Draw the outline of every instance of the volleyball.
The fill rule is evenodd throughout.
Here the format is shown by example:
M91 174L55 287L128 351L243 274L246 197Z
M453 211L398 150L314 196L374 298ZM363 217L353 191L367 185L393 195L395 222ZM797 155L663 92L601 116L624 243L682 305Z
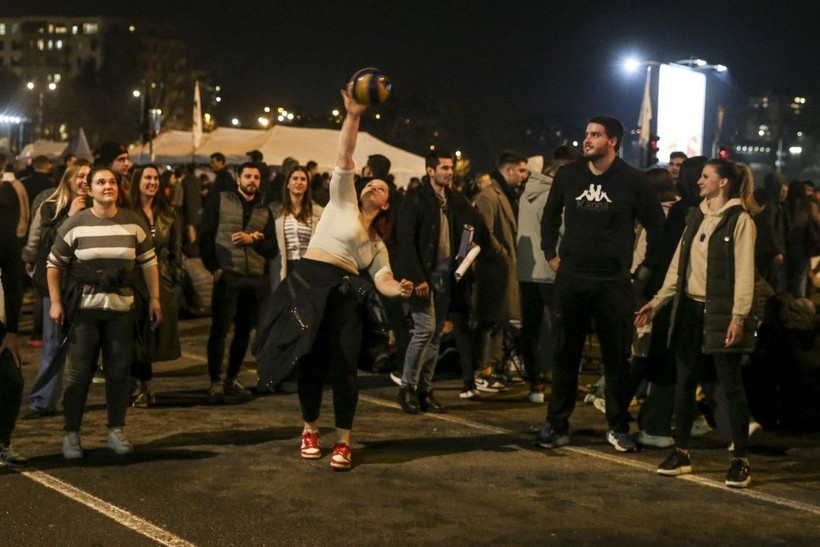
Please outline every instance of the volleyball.
M392 85L388 77L374 67L368 67L357 71L351 78L348 84L348 90L351 97L358 103L362 105L375 105L385 101L389 97Z

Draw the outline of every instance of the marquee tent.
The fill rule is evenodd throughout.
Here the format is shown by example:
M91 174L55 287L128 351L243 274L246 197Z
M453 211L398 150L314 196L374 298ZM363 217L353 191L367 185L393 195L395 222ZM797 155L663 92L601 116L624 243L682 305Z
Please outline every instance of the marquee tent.
M278 125L268 130L222 128L204 134L201 146L192 153L192 132L178 131L165 131L153 141L154 160L158 163L190 163L193 156L195 163L206 163L213 152L224 153L229 164L239 164L247 160L247 151L259 150L269 165L280 165L285 157L294 157L303 165L312 160L317 162L320 171L332 171L335 164L338 150L339 131L330 129L297 128ZM391 170L398 186L403 187L407 185L411 177L424 175L424 158L388 144L362 131L358 138L354 159L358 167L364 166L369 155L382 154L390 159L392 166ZM131 154L134 161L147 161L150 156L148 144L132 147Z

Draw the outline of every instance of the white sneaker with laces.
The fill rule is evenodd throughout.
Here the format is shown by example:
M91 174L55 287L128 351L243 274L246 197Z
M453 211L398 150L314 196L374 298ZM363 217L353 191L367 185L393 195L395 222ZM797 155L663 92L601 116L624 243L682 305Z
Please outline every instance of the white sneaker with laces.
M125 455L133 453L133 447L124 435L122 429L114 428L109 431L107 445L110 448L118 455Z
M71 432L68 432L64 435L62 449L63 456L67 459L79 459L83 457L83 450L81 445L80 436L78 431Z

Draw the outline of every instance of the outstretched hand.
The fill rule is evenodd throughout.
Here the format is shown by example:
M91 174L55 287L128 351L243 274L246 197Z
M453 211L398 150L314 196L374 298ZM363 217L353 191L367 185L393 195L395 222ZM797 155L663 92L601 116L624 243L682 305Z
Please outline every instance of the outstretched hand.
M654 320L655 311L653 307L648 303L647 303L638 310L635 314L634 325L637 327L641 327L650 324Z

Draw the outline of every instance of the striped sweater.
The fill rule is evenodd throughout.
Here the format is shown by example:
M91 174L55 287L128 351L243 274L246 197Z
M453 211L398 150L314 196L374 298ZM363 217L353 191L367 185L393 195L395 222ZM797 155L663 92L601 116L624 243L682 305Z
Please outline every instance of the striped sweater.
M131 272L138 265L143 271L157 264L153 241L145 221L133 211L120 208L112 218L97 217L91 209L87 209L66 220L60 227L48 258L47 267L68 270L75 261L95 270ZM80 309L98 309L123 312L130 310L134 304L134 290L130 287L123 287L113 292L105 292L95 285L84 285Z

